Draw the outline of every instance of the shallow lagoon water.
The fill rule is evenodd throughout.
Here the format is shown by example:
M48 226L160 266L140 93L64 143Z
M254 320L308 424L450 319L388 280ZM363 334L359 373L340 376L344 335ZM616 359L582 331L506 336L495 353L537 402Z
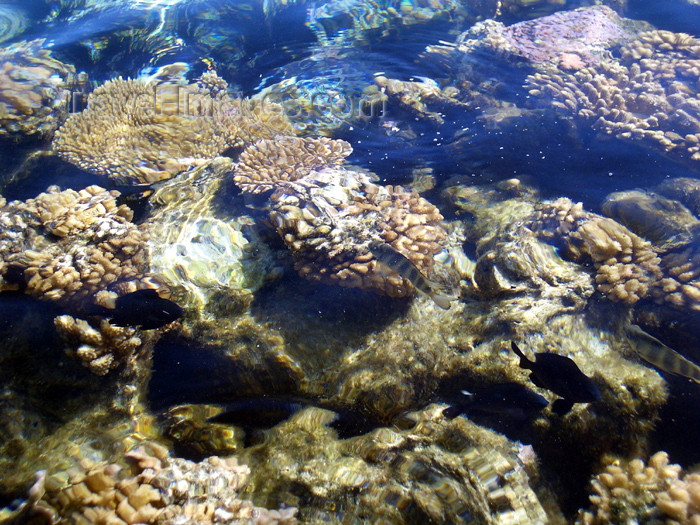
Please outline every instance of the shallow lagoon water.
M632 322L689 361L700 365L700 251L699 115L700 7L696 2L603 2L597 13L625 29L611 36L576 10L573 22L555 17L587 6L587 2L373 2L363 1L97 1L3 4L0 15L5 117L0 111L0 221L0 374L3 402L0 420L0 519L12 523L224 523L598 523L694 523L700 514L698 386L692 380L644 362L627 328ZM70 124L99 106L91 92L118 84L117 77L192 92L239 109L185 119L173 112L142 136L139 126L163 115L165 105L137 114L128 107L95 117L78 137ZM513 340L529 355L552 351L574 361L600 390L600 401L578 403L564 415L551 409L558 394L535 384L509 348ZM154 330L115 325L109 300L148 287L184 308L184 317ZM283 123L271 118L215 150L198 145L255 122L238 100L281 110ZM510 41L509 27L529 20L546 22L524 31L550 58L538 61ZM445 312L411 286L410 267L454 299ZM512 383L545 397L551 406L520 417ZM373 260L368 244L387 241L407 261L392 267ZM586 47L574 53L556 47L548 21ZM441 410L475 393L458 418L447 419ZM103 134L110 140L94 151L76 146ZM617 192L630 192L628 205L602 205ZM18 100L37 107L17 114ZM575 111L565 103L574 91Z

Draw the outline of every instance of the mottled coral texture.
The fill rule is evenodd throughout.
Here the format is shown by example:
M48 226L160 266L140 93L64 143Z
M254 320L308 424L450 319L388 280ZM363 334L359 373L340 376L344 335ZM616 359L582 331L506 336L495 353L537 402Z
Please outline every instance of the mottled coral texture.
M146 271L144 247L145 236L131 220L133 216L131 209L115 202L119 192L108 191L98 186L90 186L80 191L60 189L52 186L35 198L24 202L13 201L0 208L0 290L18 289L18 283L6 279L9 268L18 269L26 283L26 293L45 300L76 302L119 281L138 280Z

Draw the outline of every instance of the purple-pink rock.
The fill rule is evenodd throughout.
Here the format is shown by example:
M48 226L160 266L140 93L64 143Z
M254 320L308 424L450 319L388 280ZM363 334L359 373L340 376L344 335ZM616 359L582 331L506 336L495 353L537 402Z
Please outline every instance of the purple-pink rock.
M605 6L593 6L570 11L559 12L545 17L517 23L505 28L503 35L506 40L514 49L515 53L535 63L552 61L567 69L580 69L586 66L598 63L601 59L606 48L625 39L629 35L624 26L623 20L611 9Z

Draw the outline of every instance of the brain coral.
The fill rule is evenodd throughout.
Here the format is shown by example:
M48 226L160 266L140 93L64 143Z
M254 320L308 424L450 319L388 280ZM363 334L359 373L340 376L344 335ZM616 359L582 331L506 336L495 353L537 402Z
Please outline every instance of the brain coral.
M50 136L67 116L71 97L69 85L75 74L75 67L63 63L51 57L49 51L43 48L43 39L14 44L0 50L0 136L10 136L15 139L24 135L45 137Z
M119 79L108 81L89 95L87 109L70 117L57 133L53 145L62 158L82 168L100 175L106 175L123 183L148 184L171 177L220 154L229 147L238 146L281 133L291 133L292 129L280 106L266 101L233 99L228 96L219 78L213 79L211 73L199 83L189 86L170 83L145 82Z
M641 33L638 38L622 47L619 59L610 59L572 74L557 72L539 72L527 78L531 94L539 97L548 96L553 98L551 104L566 115L575 115L594 122L595 128L621 139L639 141L676 159L695 163L700 160L700 99L698 93L700 82L700 43L690 35L659 30Z
M395 273L381 268L368 248L369 241L379 240L389 243L409 259L425 274L429 274L433 265L433 256L441 251L447 234L440 224L442 217L437 208L414 192L395 186L382 187L373 183L367 174L350 170L338 165L351 149L344 141L322 139L280 139L273 144L268 141L251 146L243 152L233 180L245 191L254 192L276 189L270 197L271 206L270 219L294 256L296 270L304 277L330 284L363 288L391 296L400 297L411 295L414 289L409 281Z

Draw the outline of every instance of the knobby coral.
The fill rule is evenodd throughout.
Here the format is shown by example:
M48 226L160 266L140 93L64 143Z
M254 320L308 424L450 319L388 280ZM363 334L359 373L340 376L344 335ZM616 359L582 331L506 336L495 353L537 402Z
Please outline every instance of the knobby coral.
M649 295L651 287L661 278L660 259L651 244L612 219L606 218L584 211L581 204L575 204L565 198L560 198L536 213L534 217L527 221L530 228L542 238L562 245L564 257L577 262L592 260L596 268L595 280L599 291L609 295L612 299L632 304Z
M295 523L296 508L270 510L254 506L251 502L239 498L246 485L251 470L233 458L224 459L214 456L197 463L182 459L169 457L166 449L153 443L146 443L121 458L131 465L93 461L83 456L76 467L49 475L42 471L37 476L37 481L30 491L31 506L24 511L32 523L52 523L67 521L81 523L107 523L118 525L142 523L151 524L248 522L261 525L268 523L286 524Z
M24 202L16 201L7 204L0 209L0 223L3 227L0 233L0 290L12 290L26 284L26 293L45 300L58 300L68 303L82 299L119 281L134 281L144 276L146 272L144 246L145 236L131 220L134 213L127 206L116 204L117 192L111 192L97 186L90 186L80 191L64 190L52 186L35 198ZM21 277L9 278L15 272Z
M136 328L115 326L105 319L101 320L98 328L94 328L86 321L67 315L62 315L54 318L54 324L59 332L69 345L68 352L78 359L94 373L98 375L106 375L110 370L114 369L130 357L141 347L142 341L138 336Z
M87 109L70 117L57 133L53 145L61 157L83 169L112 178L123 183L148 184L171 177L220 154L228 148L245 144L281 133L292 134L292 129L280 106L264 100L242 100L229 97L220 78L210 74L197 84L185 85L147 81L115 79L107 82L89 95Z
M441 244L447 234L440 224L442 217L437 208L413 191L408 191L399 186L377 186L367 173L347 169L339 164L351 149L346 142L326 139L289 138L275 142L263 141L248 148L242 155L233 179L244 191L255 192L275 189L270 198L271 206L270 219L294 256L296 270L306 278L348 287L359 287L396 297L412 295L414 289L407 279L380 266L368 248L369 241L380 240L390 244L409 259L425 274L429 274L433 264L433 256L442 250Z
M700 523L700 473L683 473L679 465L669 464L668 453L658 452L649 458L647 465L642 459L626 461L611 458L602 472L591 481L593 493L590 497L592 509L579 512L577 523L584 525L662 522L686 525Z
M683 161L700 162L700 100L697 87L700 82L700 42L688 34L660 30L641 33L638 38L622 47L619 59L610 59L572 74L557 72L539 72L527 78L531 94L539 97L552 96L551 104L566 115L575 115L594 122L595 129L624 140L634 140Z
M679 252L673 251L665 253L615 220L584 211L581 204L573 204L569 199L560 198L544 207L525 222L526 226L543 239L561 246L563 257L576 262L592 261L596 269L595 280L599 291L608 295L612 299L632 305L645 298L650 298L659 303L696 311L700 310L700 254L695 246L691 245Z

